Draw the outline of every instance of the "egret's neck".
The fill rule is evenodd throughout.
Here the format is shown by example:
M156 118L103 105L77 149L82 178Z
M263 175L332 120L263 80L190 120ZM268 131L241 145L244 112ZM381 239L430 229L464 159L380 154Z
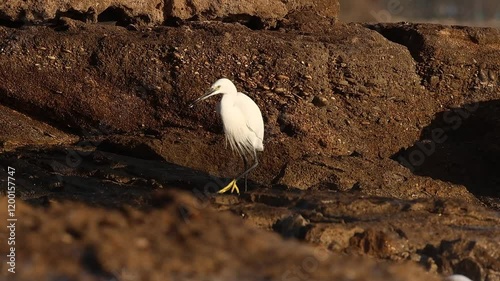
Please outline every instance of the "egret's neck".
M225 104L228 106L233 106L237 98L238 93L236 92L230 92L228 93L223 93L223 95L221 101L221 107L224 103Z

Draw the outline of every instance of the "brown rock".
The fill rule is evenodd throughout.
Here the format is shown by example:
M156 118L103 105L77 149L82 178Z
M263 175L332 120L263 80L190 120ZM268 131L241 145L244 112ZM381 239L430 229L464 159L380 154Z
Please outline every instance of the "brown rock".
M496 236L492 240L459 239L452 241L442 241L437 248L429 245L424 249L424 253L434 258L438 263L442 265L442 271L447 274L460 273L469 277L473 280L499 280L500 274L500 251L498 247L498 240Z
M213 1L201 0L172 0L172 3L167 4L167 16L176 17L183 19L189 19L195 17L202 19L214 19L227 17L232 15L249 16L255 16L264 20L277 19L281 19L293 11L308 8L318 12L320 15L328 17L336 17L339 11L339 4L337 0L295 0L289 1L271 0L244 0L240 1L222 0Z
M23 243L23 247L17 247L16 257L22 257L17 260L16 269L26 269L16 271L16 280L48 280L54 275L70 280L95 280L118 278L125 280L209 280L245 280L298 280L299 276L311 280L339 280L346 279L362 281L419 280L438 280L414 265L382 265L366 259L331 255L327 251L298 243L292 240L286 241L276 234L257 229L233 215L217 212L207 206L200 205L194 197L184 192L172 191L155 195L160 205L146 212L130 208L118 209L102 209L68 201L60 203L56 202L42 211L22 202L17 203L16 213L22 220L16 222L16 243ZM7 208L1 208L0 219L7 220ZM7 243L1 243L0 250L6 254L9 250ZM4 281L11 273L3 270L0 277ZM0 232L2 236L9 235L5 226ZM1 198L2 205L7 207L7 198Z
M24 146L34 146L53 145L70 144L77 141L78 137L73 135L67 134L49 125L31 118L23 114L6 107L0 105L0 151L7 151Z
M89 22L95 22L99 20L99 16L109 17L106 20L118 21L127 19L130 20L135 19L147 23L160 24L164 21L163 14L163 8L164 4L162 0L148 0L142 1L120 0L78 1L80 0L44 0L42 1L32 0L26 1L3 1L0 5L0 18L9 21L31 23L45 22L59 17L64 16ZM106 11L109 13L102 13Z
M125 23L136 22L151 24L161 24L173 17L184 20L195 18L209 20L221 19L225 18L230 21L242 21L246 23L257 20L261 22L271 24L277 20L284 18L288 13L302 9L311 9L326 17L336 17L339 11L339 5L337 0L301 0L285 1L275 0L271 1L267 0L252 1L248 0L239 1L221 0L216 1L196 0L149 0L145 1L117 0L82 1L72 0L68 1L58 0L47 0L41 1L30 0L26 1L4 1L0 6L0 19L13 22L34 23L46 22L63 16L88 22L107 21L116 21Z

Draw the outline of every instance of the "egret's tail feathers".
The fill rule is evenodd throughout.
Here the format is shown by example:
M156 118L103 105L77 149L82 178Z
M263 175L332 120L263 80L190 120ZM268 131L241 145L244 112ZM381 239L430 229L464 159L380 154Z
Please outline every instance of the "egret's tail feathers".
M256 151L263 151L264 149L264 147L262 141L259 141L258 143L254 145Z
M250 154L253 152L254 148L252 143L250 139L247 138L239 139L232 137L232 134L226 134L226 138L227 142L229 142L231 149L236 152L240 155Z

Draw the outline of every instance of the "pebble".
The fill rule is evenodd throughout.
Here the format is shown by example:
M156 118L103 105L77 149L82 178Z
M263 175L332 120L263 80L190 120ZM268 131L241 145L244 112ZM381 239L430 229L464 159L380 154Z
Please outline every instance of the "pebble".
M384 78L380 77L379 78L375 78L371 79L368 81L367 86L373 87L379 85L383 85L387 84L387 82Z
M136 246L140 249L144 249L148 247L150 243L149 243L148 239L147 239L143 237L138 237L140 238L137 238L135 242L136 242Z
M139 28L137 26L133 24L130 24L126 26L126 29L130 31L139 31Z
M429 83L431 87L434 87L438 85L439 81L440 80L438 76L433 75L433 77L432 75L429 79Z
M497 77L494 71L490 70L489 69L488 74L490 81L496 81L497 79Z
M320 146L324 147L322 148L327 148L328 144L324 139L320 139L319 142Z
M368 94L369 92L369 90L364 86L360 85L359 88L359 92L363 93L364 94Z
M340 85L344 86L348 86L349 84L349 82L345 80L341 80L337 83Z
M352 84L356 84L356 80L352 78L345 78L345 80L346 80Z
M286 89L279 87L280 88L276 88L273 90L277 93L282 93L286 92Z
M74 239L73 238L70 234L66 233L64 233L61 238L61 241L66 244L68 244L72 243Z
M48 59L52 60L56 60L56 57L54 56L47 56Z
M488 80L488 74L486 70L482 69L479 72L479 79L483 82L489 81Z
M313 100L312 98L312 102L315 106L319 107L323 107L327 105L327 99L323 97L319 96L314 96Z
M290 78L288 76L280 74L281 75L279 75L276 77L280 80L290 80Z

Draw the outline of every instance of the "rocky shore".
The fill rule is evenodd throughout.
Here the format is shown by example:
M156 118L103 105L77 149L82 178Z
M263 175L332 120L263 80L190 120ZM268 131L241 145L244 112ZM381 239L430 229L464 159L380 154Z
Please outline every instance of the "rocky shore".
M455 272L476 280L500 281L500 29L406 23L388 24L341 23L337 19L340 7L336 1L210 1L179 0L155 1L45 1L10 1L0 6L0 164L2 168L0 221L15 228L0 227L1 280L439 280ZM186 106L219 77L228 77L259 104L266 124L264 150L260 155L260 166L249 176L249 191L239 196L214 193L242 168L242 163L225 145L221 123L215 111L215 99L190 109Z

